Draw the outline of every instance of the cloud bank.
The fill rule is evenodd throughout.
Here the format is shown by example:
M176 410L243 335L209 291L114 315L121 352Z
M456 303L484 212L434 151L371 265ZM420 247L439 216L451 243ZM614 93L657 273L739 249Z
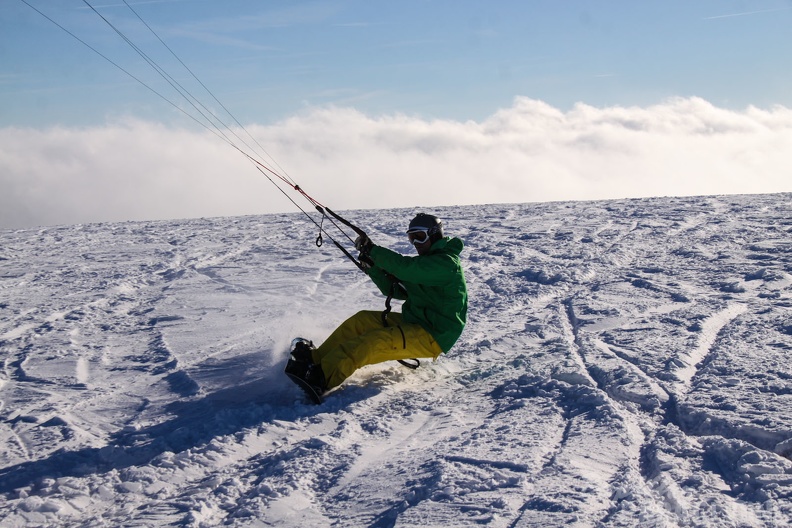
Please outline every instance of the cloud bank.
M270 126L251 125L246 128L308 193L333 209L376 208L660 196L786 192L792 190L792 110L781 106L766 110L750 107L742 111L721 109L700 98L679 98L649 107L596 107L580 104L565 112L540 101L518 96L510 108L500 110L482 122L430 120L404 115L368 116L349 108L315 108ZM133 119L94 128L0 129L0 228L111 221L220 216L296 211L295 207L238 151L204 130L187 130ZM309 204L294 196L303 208Z

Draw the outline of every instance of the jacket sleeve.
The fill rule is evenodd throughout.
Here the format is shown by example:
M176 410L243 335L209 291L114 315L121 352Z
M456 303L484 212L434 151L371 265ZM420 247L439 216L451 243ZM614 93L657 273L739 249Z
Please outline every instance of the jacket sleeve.
M397 277L401 281L427 285L441 285L448 282L449 271L456 270L457 264L452 257L443 253L438 253L416 257L404 256L386 248L375 246L371 248L370 256L378 268Z
M392 282L393 279L381 268L375 265L375 266L366 270L368 275L378 288L382 294L387 296L391 294ZM403 287L397 283L396 287L393 290L393 298L401 300L405 300L407 298L407 294Z

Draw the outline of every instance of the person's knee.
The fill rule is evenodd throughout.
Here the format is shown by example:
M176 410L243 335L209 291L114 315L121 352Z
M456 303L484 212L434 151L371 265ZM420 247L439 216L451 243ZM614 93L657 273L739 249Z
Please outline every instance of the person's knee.
M379 312L365 310L361 310L351 317L348 321L348 323L356 328L359 334L365 333L373 329L379 328L381 325L380 316Z
M354 318L362 320L372 321L370 320L379 321L380 319L380 312L369 310L361 310L355 314Z

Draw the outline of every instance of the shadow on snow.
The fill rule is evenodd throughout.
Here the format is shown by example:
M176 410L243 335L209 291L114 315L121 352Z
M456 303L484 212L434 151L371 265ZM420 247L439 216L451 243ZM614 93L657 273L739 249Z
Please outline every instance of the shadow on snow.
M178 453L208 443L213 439L276 421L290 421L315 414L327 409L310 404L294 403L303 397L300 390L278 376L279 372L275 371L272 375L229 388L222 389L195 400L173 402L166 407L164 414L173 417L167 421L139 429L121 431L114 434L107 446L85 448L75 451L60 450L43 459L21 463L0 470L0 493L8 493L16 489L29 486L35 489L46 479L84 476L153 463L157 457L167 452Z

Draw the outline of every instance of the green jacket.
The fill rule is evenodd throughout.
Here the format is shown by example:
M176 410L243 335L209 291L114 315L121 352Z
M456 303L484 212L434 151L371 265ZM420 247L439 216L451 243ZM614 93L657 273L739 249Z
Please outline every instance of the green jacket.
M386 272L398 279L398 284L394 291L393 298L406 300L402 308L403 320L408 323L417 323L430 333L444 352L450 350L461 334L466 323L467 309L467 288L459 257L464 245L460 239L444 237L433 244L428 254L416 256L404 256L388 249L374 245L368 253L375 265L367 271L370 277L384 295L388 295L391 289L391 281Z

